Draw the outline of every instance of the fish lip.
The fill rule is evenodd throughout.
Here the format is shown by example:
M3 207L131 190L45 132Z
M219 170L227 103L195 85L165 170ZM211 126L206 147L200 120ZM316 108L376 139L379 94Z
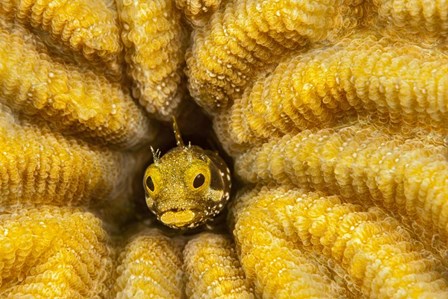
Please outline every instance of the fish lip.
M172 208L168 209L162 212L162 213L171 212L181 212L189 210L193 210L194 209L182 208Z
M166 209L162 211L161 210L157 211L161 218L161 216L167 213L179 213L189 211L191 211L197 215L198 215L198 210L186 208L169 208L171 209Z
M193 209L176 208L172 209L169 209L161 213L159 219L162 223L173 228L183 228L188 227L198 221L200 214L195 210ZM179 219L175 218L179 217Z

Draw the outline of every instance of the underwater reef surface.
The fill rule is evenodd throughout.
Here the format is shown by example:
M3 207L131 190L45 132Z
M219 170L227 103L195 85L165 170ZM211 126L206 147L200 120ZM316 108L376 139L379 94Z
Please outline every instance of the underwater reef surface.
M295 298L448 298L448 7L443 0L319 0L307 1L285 0L91 0L34 1L5 0L0 2L0 298ZM229 206L225 227L181 235L161 228L138 203L144 201L141 184L143 170L151 158L149 147L164 147L173 136L163 123L175 115L181 124L201 130L200 118L192 98L212 120L213 128L223 148L232 158L237 189Z

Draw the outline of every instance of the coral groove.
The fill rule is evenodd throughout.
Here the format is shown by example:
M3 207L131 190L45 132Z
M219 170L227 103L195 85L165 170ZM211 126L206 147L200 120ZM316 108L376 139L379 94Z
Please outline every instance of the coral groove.
M162 119L167 120L175 113L183 96L182 69L184 64L185 38L186 33L181 22L181 16L172 0L165 0L131 1L121 0L117 2L119 14L123 29L121 36L125 47L125 55L128 66L128 71L134 83L133 92L134 96L140 100L141 105L145 107L147 111Z
M295 135L286 135L281 139L268 142L241 155L236 161L236 172L247 182L273 182L291 184L304 188L324 191L331 194L339 194L348 200L355 201L368 205L373 202L394 213L401 215L409 222L415 221L424 227L429 234L438 234L446 242L448 235L448 204L444 200L448 195L448 152L442 138L428 136L424 137L409 138L397 132L391 136L387 130L376 129L372 126L353 125L337 129L307 130ZM371 199L370 203L365 200Z
M251 0L238 0L229 2L213 14L209 22L203 27L196 30L193 34L193 43L186 57L190 92L197 102L209 112L221 111L229 106L233 100L241 95L245 87L249 84L257 70L263 70L277 62L290 51L304 48L311 43L321 41L325 39L333 39L344 31L356 25L356 15L360 13L360 9L355 9L356 5L350 6L357 1L335 1L321 0L305 3L288 0L273 1Z
M14 0L5 0L0 2L0 17L8 19L14 19L26 25L48 32L53 39L74 51L82 53L84 57L91 61L99 60L108 66L109 70L116 76L120 76L121 70L121 53L122 47L119 37L119 30L116 13L114 10L107 6L105 1L73 0L65 0L61 1L49 0L43 0L39 1L35 0L26 1Z
M239 262L231 239L223 235L219 235L208 233L203 233L188 242L183 252L184 258L184 266L187 277L186 292L188 298L235 298L245 299L254 298Z
M79 210L65 207L61 208L42 205L37 208L21 206L20 211L15 206L16 212L12 207L0 214L0 297L5 298L60 298L64 297L77 298L91 298L105 293L106 289L105 282L112 270L111 250L108 246L107 236L101 226L101 221L89 213Z
M146 298L152 296L162 298L181 298L183 291L182 253L180 245L159 233L155 231L151 231L139 234L129 242L120 255L117 268L117 276L114 287L115 298Z
M278 247L287 241L294 243L296 247L310 250L329 257L345 269L356 286L366 298L443 298L448 296L448 287L440 272L440 260L428 255L419 243L411 239L405 230L399 226L396 220L387 216L377 208L363 209L357 205L341 203L337 196L323 196L317 193L309 193L287 186L276 188L263 188L242 195L234 207L236 238L244 245L250 239L261 243L252 246L261 251L265 246ZM273 252L267 255L271 263L288 260L286 256L278 257ZM243 246L243 268L246 264ZM257 233L253 233L253 225L257 225ZM276 273L275 269L270 269L269 273ZM288 292L289 296L297 288ZM261 271L253 273L259 276ZM286 285L293 284L289 281ZM255 255L259 258L263 255Z
M73 67L54 61L45 53L40 52L34 42L22 35L23 30L0 28L0 101L20 113L48 121L54 128L67 134L80 136L105 144L113 144L122 148L129 148L148 141L154 137L149 120L126 93L122 90L118 84L113 84L104 78L88 71L84 72Z

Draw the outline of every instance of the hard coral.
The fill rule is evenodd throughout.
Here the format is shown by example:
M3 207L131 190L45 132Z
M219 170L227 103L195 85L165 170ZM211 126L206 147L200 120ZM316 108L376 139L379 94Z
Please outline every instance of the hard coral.
M218 9L221 4L222 0L176 0L176 5L184 14L189 23L195 26L200 27L205 25L209 20L211 16Z
M56 132L52 132L44 123L37 127L24 120L18 119L4 107L0 106L0 201L1 205L17 203L52 204L60 206L67 205L84 205L90 202L103 200L111 196L117 188L123 187L123 181L133 168L124 166L125 164L134 165L131 156L105 148L89 145L72 138L68 139Z
M229 116L224 125L228 126L229 133L237 143L254 144L265 141L271 137L297 133L304 129L329 127L337 124L341 118L346 118L355 112L359 115L373 114L392 123L422 124L438 127L448 128L444 120L448 117L448 104L447 100L448 82L444 77L448 71L446 55L439 49L430 50L414 45L383 38L372 32L363 32L325 49L314 49L302 55L294 56L281 63L267 76L256 81L229 110ZM422 67L415 68L416 63Z
M379 21L382 22L386 21L391 25L395 26L401 29L412 31L418 31L428 33L433 33L442 36L448 34L448 8L443 1L429 1L429 2L418 0L410 1L412 0L372 0L378 13Z
M8 298L92 298L103 296L109 292L111 274L113 270L113 250L102 220L85 211L85 207L94 207L99 214L107 210L107 205L118 206L116 202L122 197L128 201L133 193L130 182L139 163L137 150L155 138L158 126L150 120L119 83L113 83L103 74L89 70L84 63L78 66L72 61L54 56L55 52L40 39L42 30L57 30L45 22L66 17L75 18L74 25L79 25L78 15L72 16L66 11L56 16L44 12L43 23L30 24L32 18L39 18L38 6L53 7L58 3L35 3L32 9L16 6L20 2L1 2L1 14L12 12L10 16L1 15L0 24L0 261L0 296ZM89 53L101 59L103 65L119 56L121 45L117 38L116 47L109 52L102 48L95 54L80 45L84 54ZM75 56L79 49L60 40L59 31L52 32L54 40L61 47L69 46L65 51ZM82 11L89 11L89 3L80 1L62 6L67 10L73 4ZM101 21L86 16L84 21L93 23L88 26L89 31L101 27ZM93 33L88 33L84 45L95 43ZM97 3L98 14L109 14L101 4ZM108 29L102 37L108 45L107 36L114 34L113 29ZM116 19L111 12L109 21L116 25ZM73 28L75 36L81 30ZM73 209L69 206L84 206Z
M130 298L157 296L167 297L276 298L448 298L446 275L448 230L448 153L446 44L448 12L444 1L352 0L325 1L199 0L118 1L117 6L111 1L6 1L0 2L0 297ZM182 68L185 63L191 95L210 115L218 138L235 162L235 177L246 191L238 193L229 210L228 234L206 233L181 237L141 226L155 226L149 221L142 222L133 212L131 181L149 155L137 149L156 146L166 138L146 114L164 120L180 113L180 124L187 114L190 128L203 132L202 118L184 99L190 98L183 88ZM139 233L124 233L129 220ZM181 12L195 28L186 28L181 18ZM119 81L122 67L131 75ZM193 30L188 46L185 38L188 31ZM96 211L95 217L84 209ZM114 247L120 251L116 260ZM127 92L132 83L133 95ZM122 65L122 48L126 58Z
M0 4L0 16L4 19L14 19L26 25L48 32L53 39L74 51L79 52L90 61L100 60L116 76L120 76L121 70L121 54L122 46L119 40L119 29L116 17L116 11L107 6L105 1L71 0L56 1L52 0L36 1L3 0Z
M442 277L438 261L425 253L421 245L412 239L403 228L399 227L398 221L389 217L377 208L371 208L364 211L360 206L342 203L337 196L324 196L317 193L310 193L287 185L283 187L262 188L242 195L234 208L236 238L242 246L243 269L259 280L257 293L263 297L288 298L294 293L296 298L305 298L317 296L327 296L323 292L333 290L323 274L303 277L297 276L292 281L288 279L288 271L282 265L282 270L278 271L277 264L286 263L290 258L286 253L302 252L307 250L328 256L345 270L355 285L366 297L391 298L400 296L408 298L442 298L448 296L448 285ZM265 286L273 283L276 279L280 280L275 289L277 293L266 293ZM263 250L270 262L264 270L258 269L254 272L253 267L260 267L263 263ZM299 269L312 262L312 258L297 264L294 268L297 274ZM311 289L322 294L306 292L302 294L298 291L302 288ZM269 279L262 279L265 272L278 274ZM276 248L284 248L282 255L276 255ZM250 264L245 260L261 259ZM317 262L315 267L309 265L308 269L317 270ZM252 232L255 224L258 232ZM272 248L271 252L266 252L266 248ZM285 293L285 287L290 289ZM253 240L248 247L249 240ZM270 292L274 290L271 286Z
M184 266L187 276L186 293L189 298L238 298L245 299L254 298L249 285L246 280L245 275L241 267L236 254L232 240L228 236L208 233L203 233L188 242L186 245L183 253L184 257Z
M114 298L145 298L154 296L161 298L181 298L183 290L183 278L181 249L181 245L164 236L156 231L150 231L142 233L129 242L120 255L117 267L117 276L114 288Z
M399 132L392 135L383 129L376 129L370 125L354 125L343 128L314 131L307 130L295 135L286 135L279 140L268 142L241 155L236 161L236 172L247 182L273 182L292 184L304 188L323 191L333 194L339 194L348 200L359 202L365 205L374 203L383 207L396 215L401 215L409 223L415 222L421 225L429 235L438 234L443 241L448 240L447 222L448 205L444 200L448 195L448 175L447 148L442 144L442 140L429 140L422 137L409 138Z
M356 24L356 17L359 12L353 5L356 1L332 1L322 0L305 3L288 0L274 1L252 0L238 0L229 2L224 7L216 12L205 26L196 30L193 34L193 44L187 55L187 74L189 75L190 91L200 105L210 112L220 111L232 103L233 99L238 98L257 72L275 64L285 55L292 50L300 49L314 42L333 38Z
M296 248L293 243L282 236L272 218L266 215L267 209L254 210L251 203L246 207L246 202L253 199L254 195L250 193L245 197L239 199L236 207L231 210L235 225L233 231L240 253L241 264L249 281L255 288L255 292L259 297L268 298L340 298L349 296L343 285L332 280L330 270L321 264L318 255Z
M95 143L114 144L123 148L128 148L134 146L150 135L150 125L149 121L140 108L136 106L131 97L122 90L118 84L110 83L107 79L92 72L79 70L75 67L54 61L47 53L40 51L41 45L30 36L27 30L18 26L10 28L0 26L0 103L4 103L19 113L43 119L58 130L71 135L77 134L84 138L95 139Z
M89 213L74 208L43 206L38 207L14 206L0 214L0 294L2 298L92 298L107 291L105 282L112 270L111 250L108 244L106 233L101 227L101 221Z
M163 0L133 1L121 0L117 2L119 15L122 25L122 39L125 46L126 58L128 65L128 71L134 82L133 93L140 101L141 105L145 107L147 111L159 118L169 120L172 115L177 114L178 107L183 96L182 69L184 62L184 52L186 44L185 36L186 32L182 25L180 13L171 0Z

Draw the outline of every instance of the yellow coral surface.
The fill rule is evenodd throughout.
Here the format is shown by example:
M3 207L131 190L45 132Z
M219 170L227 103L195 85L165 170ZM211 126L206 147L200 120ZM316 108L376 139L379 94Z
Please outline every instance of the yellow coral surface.
M75 139L67 139L57 132L53 132L44 124L38 127L32 125L26 121L18 119L4 107L0 106L0 204L27 203L39 204L50 203L56 205L79 205L107 199L117 188L122 187L122 183L132 170L127 164L134 165L132 156L80 142Z
M147 111L159 118L169 120L174 113L184 95L181 81L182 75L182 68L184 63L185 37L186 32L181 21L181 16L172 0L165 0L131 1L121 0L116 2L122 26L122 39L125 47L126 59L128 66L128 71L134 82L133 93Z
M39 50L38 42L33 40L33 36L25 35L27 30L18 26L12 29L0 27L0 103L4 103L19 113L35 118L45 119L52 126L56 129L71 135L77 134L83 138L95 139L96 143L114 143L122 147L131 147L143 142L146 137L150 136L150 123L139 107L134 103L131 97L122 90L118 84L111 83L105 78L89 71L84 71L68 65L54 61L46 53Z
M109 70L116 76L120 76L121 68L121 54L122 46L119 40L119 29L116 17L116 11L107 5L106 1L72 0L55 1L53 0L45 0L41 1L37 0L24 1L14 0L5 0L0 2L0 14L1 18L14 19L26 25L48 32L53 39L57 39L58 42L76 52L80 52L84 57L93 62L99 60L106 65Z
M131 240L121 253L118 259L117 271L114 289L115 294L115 298L147 298L151 297L162 298L181 298L183 290L183 281L182 258L181 246L160 233L153 231L143 233Z
M208 21L211 15L218 9L221 4L222 0L176 0L176 5L184 14L187 20L194 26L201 26L205 25Z
M250 267L247 271L260 280L259 291L263 297L286 298L297 292L293 297L299 298L323 296L306 291L303 295L298 291L302 289L313 289L322 292L332 284L327 282L322 285L323 274L315 275L315 281L297 277L292 282L284 268L278 269L277 263L288 260L285 249L283 254L275 258L276 248L288 248L291 255L295 251L291 248L298 248L304 251L308 250L328 256L345 270L355 285L368 298L445 298L448 294L448 287L440 272L445 268L440 267L441 261L428 255L419 243L414 241L395 219L389 217L382 211L376 208L371 208L365 211L359 206L347 203L343 204L337 196L324 196L285 186L278 188L263 188L241 196L234 209L236 238L240 241L244 268ZM273 247L272 253L264 252L270 260L279 262L266 264L264 271L251 267L263 264L259 261L244 262L248 260L264 258L261 252L268 247ZM319 269L318 263L310 258L295 266L296 270L309 264L308 269ZM262 286L272 284L277 280L276 286L268 288L272 293L274 290L280 294L266 294ZM262 280L265 272L271 273L272 278ZM258 232L253 232L255 224ZM246 246L248 239L253 241ZM292 289L284 293L287 287ZM334 298L334 294L328 297Z
M236 223L233 231L238 245L242 265L250 283L254 285L257 297L268 298L332 298L347 297L348 293L343 286L332 280L330 271L320 263L318 255L295 248L295 244L284 237L284 233L280 232L270 215L265 214L266 208L261 211L246 206L246 201L253 200L254 194L249 193L246 197L239 199L238 204L232 211L233 216Z
M445 1L401 0L317 0L313 1L219 0L94 1L80 0L0 1L0 298L10 298L448 298L447 278L448 256L448 55L448 9ZM208 232L190 231L186 234L161 229L145 208L140 176L151 156L149 146L166 148L173 134L154 118L165 120L176 114L180 123L203 136L205 118L187 101L192 97L212 120L216 135L234 163L235 194L228 211L227 222L207 225Z
M360 202L365 205L370 205L369 199L392 213L396 213L425 227L432 234L437 232L444 241L448 239L447 225L448 221L448 163L447 158L448 150L441 140L425 140L425 137L415 138L407 138L398 132L392 135L374 127L354 125L337 129L326 129L315 132L307 130L294 136L286 135L279 140L272 141L241 155L236 161L236 170L244 180L252 182L267 182L290 183L305 188L324 191L331 194L340 194L348 200Z
M202 233L187 243L183 252L185 269L187 275L186 293L189 298L248 298L254 298L249 285L246 281L244 273L238 260L232 240L228 236L208 233Z
M238 102L230 108L227 122L229 133L236 142L247 144L261 143L273 136L296 133L305 129L327 127L337 125L340 120L354 114L376 116L392 124L423 124L428 126L447 128L448 106L448 81L444 78L448 71L448 58L442 50L429 50L411 45L388 38L380 38L376 33L362 32L342 41L331 47L323 49L314 49L302 55L293 56L280 64L267 76L255 81ZM416 64L421 65L418 69L412 66Z
M221 110L238 97L255 76L257 70L261 71L277 62L290 51L302 48L313 42L319 41L327 38L332 39L343 31L356 24L356 15L359 11L354 4L360 1L336 1L320 0L307 3L288 0L273 1L253 0L230 1L214 14L205 26L196 30L193 34L194 41L187 55L188 72L191 93L198 103L210 112Z
M100 220L89 213L76 209L63 207L61 208L42 205L36 208L21 206L13 206L3 211L0 217L0 294L2 298L91 298L105 293L107 289L105 282L112 270L112 259L106 232L102 229Z

